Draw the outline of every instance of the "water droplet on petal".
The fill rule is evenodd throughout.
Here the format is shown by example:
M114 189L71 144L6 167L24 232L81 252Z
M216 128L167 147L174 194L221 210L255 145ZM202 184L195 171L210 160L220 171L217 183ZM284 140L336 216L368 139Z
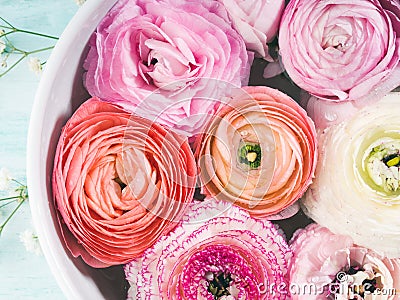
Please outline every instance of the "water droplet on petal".
M336 113L329 112L325 112L324 116L326 120L330 121L334 121L337 120L338 117Z
M271 152L275 150L275 147L273 146L269 146L265 147L265 149L266 152Z

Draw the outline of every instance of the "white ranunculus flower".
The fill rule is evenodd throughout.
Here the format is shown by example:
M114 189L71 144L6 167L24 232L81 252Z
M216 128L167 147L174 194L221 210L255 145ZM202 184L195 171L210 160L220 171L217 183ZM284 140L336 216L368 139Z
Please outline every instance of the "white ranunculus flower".
M345 234L351 236L356 244L367 247L391 257L400 257L400 189L399 185L400 155L400 121L398 105L400 98L400 93L391 93L375 104L365 107L349 119L335 126L330 127L321 133L319 143L319 159L315 179L303 200L303 206L306 214L325 227L338 234Z

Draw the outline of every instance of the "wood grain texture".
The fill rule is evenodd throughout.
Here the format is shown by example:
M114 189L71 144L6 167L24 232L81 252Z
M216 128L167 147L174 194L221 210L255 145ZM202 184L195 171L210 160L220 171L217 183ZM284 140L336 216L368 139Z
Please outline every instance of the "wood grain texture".
M3 231L0 241L0 299L65 299L52 274L43 255L40 256L27 252L19 237L20 233L27 229L32 229L32 221L28 202L24 203L22 207ZM26 183L26 157L27 153L26 142L30 114L36 89L40 78L29 70L26 59L16 68L0 79L0 167L6 167L16 179ZM17 28L40 32L52 35L59 36L78 8L73 0L0 0L0 16L6 19ZM9 39L16 45L25 50L33 50L37 48L54 44L54 41L29 36L21 34L12 34ZM13 208L0 209L0 221ZM45 61L50 52L47 52L36 56Z

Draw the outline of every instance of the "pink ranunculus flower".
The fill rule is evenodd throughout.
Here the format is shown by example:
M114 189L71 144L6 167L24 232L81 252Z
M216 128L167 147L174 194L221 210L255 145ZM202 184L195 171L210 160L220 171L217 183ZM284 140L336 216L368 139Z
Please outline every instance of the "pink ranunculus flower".
M154 300L167 300L171 299L178 300L250 299L254 300L269 299L286 299L288 293L287 274L287 262L292 254L283 238L272 223L251 218L247 212L226 202L217 202L212 199L207 199L203 202L193 203L179 226L167 236L163 237L151 248L146 251L142 257L134 260L125 266L125 272L131 287L129 291L128 299Z
M290 217L297 212L296 206L291 207L304 193L312 181L317 162L317 144L315 127L312 121L301 107L291 98L278 90L262 86L248 86L241 89L232 94L231 99L203 129L203 133L197 137L195 144L195 155L199 169L199 177L204 189L204 193L218 199L230 201L247 210L254 217L262 218L279 219Z
M295 232L290 243L293 254L289 266L291 300L316 300L337 299L341 300L354 299L378 300L399 299L400 287L400 259L388 259L369 249L355 245L352 239L347 236L334 234L324 227L314 223Z
M329 0L325 1L315 0L292 0L285 9L280 26L279 42L282 61L290 77L298 86L312 94L323 99L337 101L378 99L400 84L400 12L398 0Z
M269 54L267 43L271 42L276 36L281 18L285 5L285 0L280 0L217 0L222 3L223 3L228 11L234 27L241 35L245 41L247 49L256 53L256 55L266 59L266 60L273 61Z
M141 255L144 251L155 243L159 236L167 233L177 225L193 198L196 172L195 161L187 140L157 124L128 112L116 105L92 98L80 106L64 127L59 140L55 157L53 176L53 189L56 206L60 214L60 220L66 244L74 257L81 256L86 263L94 267L103 267L125 263Z
M250 61L243 39L231 26L227 12L223 5L215 1L205 0L198 1L170 0L119 0L100 23L89 44L89 51L84 66L87 71L84 76L85 84L90 94L106 101L116 102L133 111L140 105L138 114L143 115L149 114L151 119L165 125L179 129L187 135L194 135L202 123L205 115L213 114L219 103L215 101L205 101L213 97L216 86L213 82L220 80L235 86L247 83L250 70ZM194 101L200 98L204 101Z

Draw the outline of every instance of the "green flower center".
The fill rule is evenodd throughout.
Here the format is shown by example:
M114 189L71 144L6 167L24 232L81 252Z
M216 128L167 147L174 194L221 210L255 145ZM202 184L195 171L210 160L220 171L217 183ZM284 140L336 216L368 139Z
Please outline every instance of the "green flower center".
M213 295L215 300L216 300L224 296L228 296L231 295L228 289L230 286L231 281L232 283L232 278L230 274L227 274L223 272L215 273L211 272L207 272L205 276L208 283L209 283L208 288L207 290Z
M246 165L252 169L257 169L261 164L261 148L259 144L254 144L246 143L241 147L240 147L238 155L239 161L241 163Z
M400 180L399 176L400 164L400 141L390 141L392 142L381 143L380 145L373 147L366 159L365 164L367 173L369 177L372 181L375 186L380 190L388 194L394 194L400 193Z

